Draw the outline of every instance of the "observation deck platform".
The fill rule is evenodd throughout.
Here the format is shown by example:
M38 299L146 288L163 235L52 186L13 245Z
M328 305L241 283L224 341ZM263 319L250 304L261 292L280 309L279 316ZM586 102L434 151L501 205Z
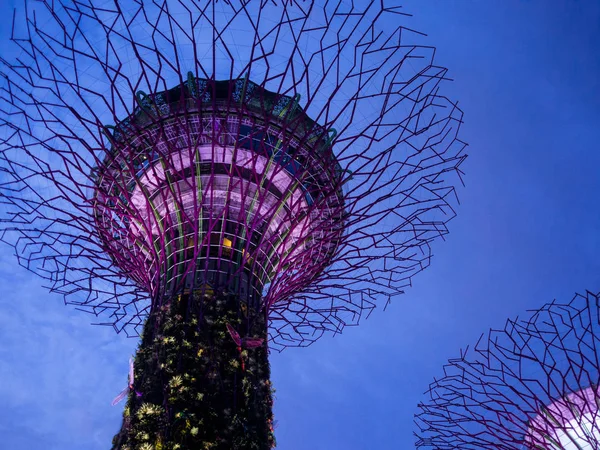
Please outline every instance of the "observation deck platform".
M156 299L189 290L210 288L235 293L256 306L260 303L265 289L276 289L279 300L300 290L318 276L331 261L344 231L344 197L342 187L343 172L333 153L334 130L324 128L308 117L299 105L300 98L276 94L246 79L219 81L199 79L189 74L187 81L169 90L150 95L139 91L136 95L137 105L132 114L115 126L104 127L110 144L102 165L95 169L94 207L96 224L106 249L120 268Z

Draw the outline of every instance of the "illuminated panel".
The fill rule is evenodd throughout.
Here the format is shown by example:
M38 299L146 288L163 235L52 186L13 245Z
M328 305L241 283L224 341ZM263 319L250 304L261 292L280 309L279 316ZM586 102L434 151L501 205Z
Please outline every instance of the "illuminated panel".
M153 98L138 94L141 110L118 127L112 136L114 145L98 172L96 195L96 220L107 249L121 269L141 286L156 295L172 295L183 289L193 289L207 285L220 287L259 301L263 291L282 270L294 275L284 288L294 293L313 279L327 266L342 236L344 211L339 169L328 142L331 135L301 113L291 122L283 120L297 108L297 98L286 97L288 104L277 114L265 110L264 98L258 110L251 100L224 102L226 86L235 93L240 80L233 82L216 82L219 101L209 103L181 101L190 92L188 83ZM169 100L168 94L181 100L177 103Z
M536 418L532 420L525 440L533 449L580 450L597 450L600 442L600 420L598 402L600 400L596 389L590 388L571 394L543 409Z

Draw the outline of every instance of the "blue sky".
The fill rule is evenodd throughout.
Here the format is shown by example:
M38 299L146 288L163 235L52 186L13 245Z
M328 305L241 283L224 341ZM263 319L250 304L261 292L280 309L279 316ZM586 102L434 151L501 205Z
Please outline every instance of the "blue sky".
M436 242L432 266L414 278L413 286L384 312L378 310L358 327L346 329L342 336L326 337L308 349L292 349L271 357L276 396L277 439L281 450L323 449L380 450L413 448L413 415L430 381L441 374L443 363L489 328L502 326L507 317L514 317L555 298L569 300L575 291L599 291L600 258L595 257L599 246L600 138L600 2L587 1L532 0L454 1L412 0L403 4L414 14L414 27L429 34L428 43L437 46L437 61L448 68L455 81L445 92L458 100L466 115L462 138L470 143L465 189L460 190L461 205L446 242ZM112 399L126 384L128 358L138 343L107 328L89 326L90 317L64 306L60 297L47 294L40 281L17 266L9 248L4 248L0 261L0 371L0 434L3 448L14 450L49 449L105 450L120 424L121 408L109 406ZM4 37L10 27L10 13L0 17L0 34Z

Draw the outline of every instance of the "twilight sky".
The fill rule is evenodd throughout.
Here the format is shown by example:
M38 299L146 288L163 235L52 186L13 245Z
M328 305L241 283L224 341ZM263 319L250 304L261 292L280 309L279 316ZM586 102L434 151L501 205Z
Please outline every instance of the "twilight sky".
M414 278L412 287L384 312L377 310L357 328L347 328L342 336L326 337L307 349L292 349L270 356L276 393L277 447L284 450L401 450L413 448L413 413L433 377L441 375L444 362L488 329L555 298L569 300L575 291L600 290L600 258L595 257L600 244L600 185L598 145L600 134L600 1L562 0L412 0L404 2L416 29L428 33L427 43L437 47L437 62L449 68L455 83L445 86L445 94L459 102L466 115L461 137L470 144L465 188L460 191L461 205L446 242L435 242L432 266ZM16 265L11 249L3 246L0 261L0 447L9 450L106 450L120 425L123 403L111 408L110 401L126 384L128 358L138 342L116 334L109 328L89 326L91 318L62 304L62 299L41 288L41 281ZM4 0L0 22L0 57L4 51L14 2Z

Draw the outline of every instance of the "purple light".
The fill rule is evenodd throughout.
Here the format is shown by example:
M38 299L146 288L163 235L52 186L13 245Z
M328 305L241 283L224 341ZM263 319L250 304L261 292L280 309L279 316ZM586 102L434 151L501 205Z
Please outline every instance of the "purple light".
M600 421L599 408L600 396L597 388L590 387L574 393L554 402L541 410L537 417L531 421L525 440L533 449L540 447L561 450L591 450L596 449L600 440Z
M342 238L345 216L341 172L330 145L327 131L311 121L301 110L289 108L280 114L261 106L268 102L290 104L293 99L267 92L247 80L214 83L207 80L195 80L191 72L186 83L165 93L158 93L149 101L161 104L161 109L139 108L126 120L127 125L116 125L118 139L111 136L112 146L102 165L96 169L95 215L97 228L106 248L123 272L154 298L167 298L180 292L208 286L226 288L252 303L261 302L265 285L278 296L266 294L266 304L273 304L300 291L325 269ZM232 101L241 84L251 93ZM190 82L199 86L190 90Z

